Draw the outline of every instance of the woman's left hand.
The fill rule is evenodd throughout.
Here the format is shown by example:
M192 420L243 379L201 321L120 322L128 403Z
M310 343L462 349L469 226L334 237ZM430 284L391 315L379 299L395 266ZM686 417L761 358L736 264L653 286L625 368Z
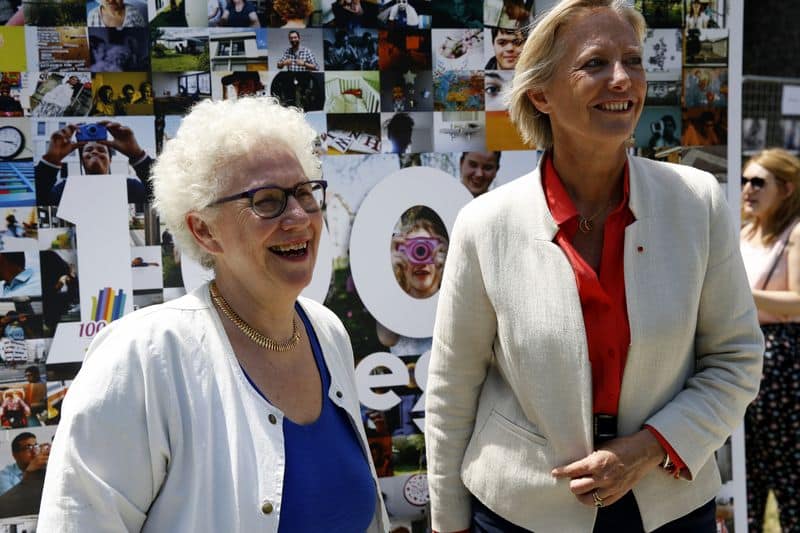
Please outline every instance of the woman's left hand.
M605 443L602 447L584 458L569 464L555 468L551 473L557 479L570 478L570 489L579 501L587 506L594 507L596 502L593 492L597 490L597 495L602 501L603 506L611 505L620 499L652 469L658 466L664 456L664 450L650 431L644 429L634 435L618 438Z

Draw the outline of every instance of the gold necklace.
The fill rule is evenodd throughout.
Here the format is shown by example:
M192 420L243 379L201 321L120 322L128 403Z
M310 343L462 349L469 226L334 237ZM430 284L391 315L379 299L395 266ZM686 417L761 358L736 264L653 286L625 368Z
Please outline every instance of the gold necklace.
M579 228L582 233L588 233L592 231L594 226L593 227L592 221L600 215L605 213L609 209L613 202L609 202L608 204L589 217L583 217L579 212Z
M300 339L296 318L293 317L293 331L291 337L284 341L277 341L261 333L239 316L226 300L219 292L215 280L212 280L209 285L210 295L213 301L227 318L246 336L259 347L278 352L286 352L296 347Z

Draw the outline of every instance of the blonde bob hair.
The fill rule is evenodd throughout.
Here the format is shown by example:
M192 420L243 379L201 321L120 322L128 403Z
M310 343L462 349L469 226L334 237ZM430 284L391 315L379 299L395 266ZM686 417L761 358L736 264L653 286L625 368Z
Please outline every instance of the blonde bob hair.
M235 100L204 100L193 107L183 119L174 138L167 141L152 170L152 180L154 192L154 206L182 252L207 267L213 268L213 257L200 247L186 224L186 215L191 212L210 211L217 209L208 205L217 199L238 170L237 162L244 160L270 143L283 143L293 151L308 180L320 179L322 173L320 162L314 151L314 143L317 133L306 121L300 109L283 107L274 97L246 97Z
M779 188L786 190L786 184L793 184L793 189L790 194L781 200L778 206L767 219L760 221L752 217L743 216L743 221L750 224L749 229L750 235L761 227L764 245L771 245L789 225L794 220L800 216L800 160L790 152L781 148L770 148L759 152L748 160L744 166L745 168L752 163L760 165L775 176Z
M645 20L641 14L624 0L562 0L551 9L545 12L534 21L520 56L516 64L512 88L507 96L510 118L519 131L524 142L542 149L550 149L553 144L552 131L549 116L539 111L528 98L528 91L539 91L544 89L550 81L563 57L564 47L558 45L559 30L587 11L605 8L612 10L630 23L642 43L647 30Z

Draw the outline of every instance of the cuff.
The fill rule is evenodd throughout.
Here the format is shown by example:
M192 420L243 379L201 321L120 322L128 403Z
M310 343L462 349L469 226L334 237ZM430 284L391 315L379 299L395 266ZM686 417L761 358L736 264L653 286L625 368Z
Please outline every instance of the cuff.
M48 161L42 157L39 161L43 164L57 170L61 170L62 166L63 165L57 165Z
M129 158L129 164L132 166L137 166L143 162L148 156L146 151L142 149L142 152L140 156L136 158Z
M676 479L681 477L682 470L686 469L686 465L677 453L662 435L653 427L649 425L643 426L652 433L666 452L672 464L671 470L668 470Z

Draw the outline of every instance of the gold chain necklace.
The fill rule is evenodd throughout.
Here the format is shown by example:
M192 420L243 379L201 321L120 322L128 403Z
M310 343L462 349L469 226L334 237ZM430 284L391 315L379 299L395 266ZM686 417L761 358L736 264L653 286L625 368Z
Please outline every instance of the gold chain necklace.
M279 342L263 334L250 325L235 312L226 300L219 292L215 280L212 280L209 285L210 295L213 301L227 318L246 336L259 347L278 352L286 352L296 347L300 339L296 318L293 317L293 330L292 335L289 339Z
M589 217L583 217L579 212L579 228L582 233L588 233L592 231L594 226L593 227L592 221L602 214L604 214L611 206L613 202L609 202L608 204Z

